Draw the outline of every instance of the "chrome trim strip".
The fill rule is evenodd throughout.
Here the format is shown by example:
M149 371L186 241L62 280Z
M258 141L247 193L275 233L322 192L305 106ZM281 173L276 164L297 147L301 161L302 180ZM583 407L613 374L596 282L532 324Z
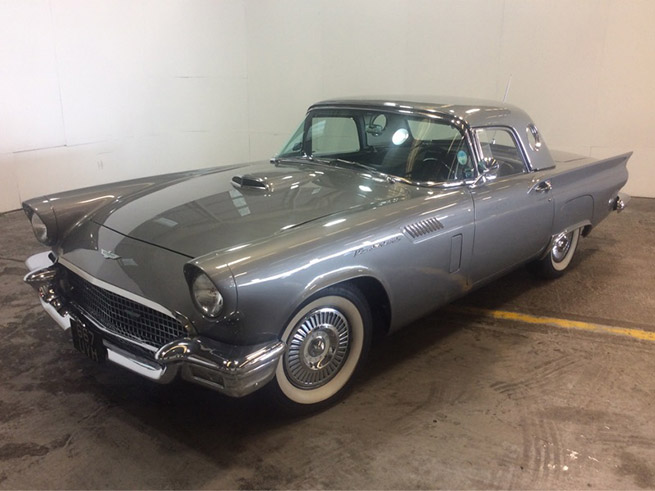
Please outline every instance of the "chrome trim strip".
M120 288L98 279L68 261L61 256L58 261L61 265L77 274L90 283L96 286L104 289L146 306L170 317L177 321L177 318L173 312L165 307L146 298Z

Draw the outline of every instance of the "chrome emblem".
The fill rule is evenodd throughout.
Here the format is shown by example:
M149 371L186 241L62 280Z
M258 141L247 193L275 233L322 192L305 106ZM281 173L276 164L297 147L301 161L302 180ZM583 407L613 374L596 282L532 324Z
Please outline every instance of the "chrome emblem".
M116 254L111 251L106 251L108 250L101 249L100 252L103 256L104 258L109 259L116 260L121 258L122 257Z
M135 320L137 320L141 318L141 314L132 310L128 309L124 309L123 311L125 315Z

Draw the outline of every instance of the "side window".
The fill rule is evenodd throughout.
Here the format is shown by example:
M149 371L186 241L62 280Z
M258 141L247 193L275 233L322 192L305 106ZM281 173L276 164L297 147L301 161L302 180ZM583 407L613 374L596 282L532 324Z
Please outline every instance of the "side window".
M318 156L322 155L343 154L356 152L360 150L360 145L358 132L356 123L352 117L315 117L312 120L308 135L311 140L311 153Z
M475 130L477 135L482 149L483 157L496 159L499 164L499 176L505 176L522 173L526 170L524 160L513 134L509 130L501 128L484 128Z

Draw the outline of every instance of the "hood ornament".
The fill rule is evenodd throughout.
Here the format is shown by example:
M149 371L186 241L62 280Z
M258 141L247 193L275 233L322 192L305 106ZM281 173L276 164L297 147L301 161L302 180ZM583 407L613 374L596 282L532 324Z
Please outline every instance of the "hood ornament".
M116 260L121 258L122 257L116 254L111 251L106 251L108 250L101 249L100 252L103 256L104 258L109 259Z

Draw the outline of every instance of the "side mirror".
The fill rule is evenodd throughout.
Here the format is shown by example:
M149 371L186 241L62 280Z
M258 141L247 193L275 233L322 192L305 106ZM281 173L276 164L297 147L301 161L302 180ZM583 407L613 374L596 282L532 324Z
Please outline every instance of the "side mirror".
M491 157L487 157L478 162L479 177L475 184L483 183L495 180L498 176L500 166L498 161Z

